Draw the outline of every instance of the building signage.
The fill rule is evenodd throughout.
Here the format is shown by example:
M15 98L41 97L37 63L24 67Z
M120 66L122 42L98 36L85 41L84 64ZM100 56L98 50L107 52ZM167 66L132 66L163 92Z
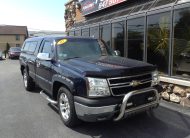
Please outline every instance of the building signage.
M85 15L101 10L114 5L121 3L127 0L80 0L81 5L82 7L82 11L83 15Z

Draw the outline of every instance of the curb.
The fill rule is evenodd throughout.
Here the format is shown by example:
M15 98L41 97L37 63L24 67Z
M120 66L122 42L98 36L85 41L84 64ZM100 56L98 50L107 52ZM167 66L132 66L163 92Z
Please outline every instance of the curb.
M162 100L161 99L160 106L168 109L169 109L173 111L175 111L182 114L186 115L190 117L190 108L181 106L181 105L169 102Z

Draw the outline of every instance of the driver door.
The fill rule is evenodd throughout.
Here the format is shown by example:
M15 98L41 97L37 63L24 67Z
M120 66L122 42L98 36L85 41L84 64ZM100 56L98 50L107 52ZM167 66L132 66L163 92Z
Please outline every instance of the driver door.
M36 78L37 82L41 88L45 90L46 92L50 92L51 88L51 75L50 73L52 69L52 61L49 61L41 60L37 58L36 63ZM43 45L39 53L49 53L51 59L53 56L53 41L49 40L44 40Z

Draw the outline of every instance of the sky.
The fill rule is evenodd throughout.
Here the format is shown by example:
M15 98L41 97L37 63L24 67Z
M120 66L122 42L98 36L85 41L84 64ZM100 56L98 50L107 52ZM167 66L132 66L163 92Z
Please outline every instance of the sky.
M29 30L33 30L37 31L41 30L60 31L65 31L65 27L64 14L65 8L64 4L69 0L0 0L0 25L12 25L27 26Z

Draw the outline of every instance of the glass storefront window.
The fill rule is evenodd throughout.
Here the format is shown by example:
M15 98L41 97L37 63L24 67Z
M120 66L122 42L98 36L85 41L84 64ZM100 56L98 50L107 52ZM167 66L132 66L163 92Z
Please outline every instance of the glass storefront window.
M141 60L143 60L144 44L144 21L145 21L144 17L140 17L142 18L139 18L128 20L128 28L127 26L128 30L128 57L134 59L143 61Z
M148 24L147 45L147 61L152 64L157 65L159 71L164 74L168 74L169 62L169 48L170 30L171 12L164 12L166 13L161 13L153 15L148 16L148 21L147 19Z
M98 39L99 37L99 27L97 26L95 27L91 27L90 30L90 37L93 37Z
M112 26L112 41L113 49L121 51L120 52L122 57L123 55L124 57L124 32L125 28L124 25L124 21L120 21L122 22L113 23Z
M111 46L111 24L108 24L100 26L100 38L105 41L105 43L109 46Z
M89 37L89 28L85 28L87 29L82 29L82 36Z
M190 8L185 8L187 9L180 9L175 11L174 14L174 37L173 42L174 40L173 51L173 75L178 76L182 76L186 78L190 78Z
M75 36L81 36L81 30L75 30Z

